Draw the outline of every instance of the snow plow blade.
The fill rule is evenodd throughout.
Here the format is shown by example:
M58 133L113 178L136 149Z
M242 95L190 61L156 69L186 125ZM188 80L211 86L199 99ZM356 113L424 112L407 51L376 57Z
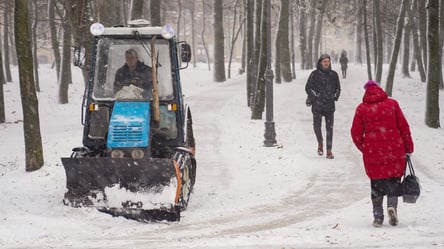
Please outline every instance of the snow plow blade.
M167 221L179 220L180 216L180 207L177 207L178 199L178 195L180 191L180 171L176 163L170 159L149 158L143 159L117 158L111 158L99 157L97 158L62 158L62 162L65 169L66 177L66 184L67 192L65 193L64 204L77 207L88 206L95 207L100 211L111 214L114 216L121 216L131 219L148 221L151 220L169 220Z

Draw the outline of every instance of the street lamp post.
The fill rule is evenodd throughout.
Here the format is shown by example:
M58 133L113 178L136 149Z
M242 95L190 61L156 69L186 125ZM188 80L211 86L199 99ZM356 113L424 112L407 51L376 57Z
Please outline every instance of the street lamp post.
M273 120L273 80L274 76L271 67L271 16L270 12L271 12L270 0L265 0L267 5L266 10L267 46L267 68L265 73L266 87L266 113L265 132L264 136L265 138L264 142L264 146L269 147L275 146L277 142L276 139L275 124Z

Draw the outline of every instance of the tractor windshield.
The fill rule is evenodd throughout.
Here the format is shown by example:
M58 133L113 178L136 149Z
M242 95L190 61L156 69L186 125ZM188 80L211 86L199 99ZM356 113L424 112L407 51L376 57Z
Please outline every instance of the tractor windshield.
M157 63L157 76L159 96L159 100L168 100L173 99L173 89L171 69L171 60L168 41L160 39L156 40L155 49L155 54L152 54L151 49L150 40L142 40L144 44L137 40L109 38L104 38L99 41L98 46L96 64L96 70L94 79L93 98L97 100L117 100L115 99L151 101L152 95L152 77L153 73L152 64L152 56L154 56Z

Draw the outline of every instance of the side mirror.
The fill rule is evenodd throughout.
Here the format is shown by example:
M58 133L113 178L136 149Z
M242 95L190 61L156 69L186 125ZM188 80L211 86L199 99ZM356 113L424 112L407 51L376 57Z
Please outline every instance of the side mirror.
M85 49L84 47L76 46L73 49L73 62L74 66L80 67L81 69L84 65L85 61Z
M182 63L183 62L189 63L191 60L191 49L190 45L186 43L182 43L180 46L180 51Z

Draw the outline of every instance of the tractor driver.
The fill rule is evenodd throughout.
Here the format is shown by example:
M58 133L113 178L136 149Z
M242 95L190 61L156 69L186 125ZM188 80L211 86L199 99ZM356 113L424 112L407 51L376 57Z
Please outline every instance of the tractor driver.
M130 48L125 53L125 57L126 63L122 67L118 69L115 75L114 90L115 94L119 95L119 91L123 89L126 86L130 88L132 84L136 89L139 89L139 93L138 95L143 94L138 98L143 97L151 96L152 90L152 68L139 61L138 56L136 50ZM140 90L144 90L141 93Z

